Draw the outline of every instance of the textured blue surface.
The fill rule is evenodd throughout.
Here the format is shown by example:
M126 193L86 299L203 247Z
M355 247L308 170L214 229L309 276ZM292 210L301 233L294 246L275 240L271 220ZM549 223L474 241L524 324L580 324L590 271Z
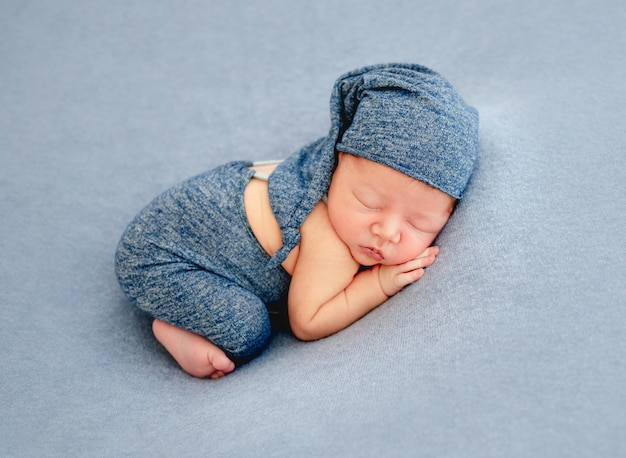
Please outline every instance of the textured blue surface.
M0 343L0 456L365 456L588 457L626 455L626 286L626 179L626 58L625 5L619 1L388 1L283 1L247 2L179 1L145 2L3 1L0 7ZM175 183L228 160L282 158L328 131L328 94L336 77L347 70L382 62L418 62L441 72L481 115L480 159L464 199L440 239L442 254L424 278L345 331L319 342L303 343L279 334L262 356L218 382L197 380L183 374L150 335L149 322L131 307L118 288L113 268L114 249L127 222L153 197Z

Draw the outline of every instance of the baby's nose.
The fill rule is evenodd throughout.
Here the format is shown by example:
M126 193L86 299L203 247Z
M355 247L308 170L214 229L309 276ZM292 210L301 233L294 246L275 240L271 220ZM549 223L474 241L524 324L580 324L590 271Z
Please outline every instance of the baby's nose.
M380 237L383 241L393 243L399 243L401 236L401 230L399 222L392 218L380 221L376 223L372 226L372 231L376 236Z

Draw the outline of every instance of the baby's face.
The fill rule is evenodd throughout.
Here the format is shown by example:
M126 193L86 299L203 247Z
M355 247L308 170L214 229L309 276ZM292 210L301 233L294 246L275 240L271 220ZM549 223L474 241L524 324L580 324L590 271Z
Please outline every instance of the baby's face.
M367 266L378 264L392 265L401 264L415 258L431 245L448 220L453 210L455 199L447 194L395 170L369 160L340 152L338 165L334 173L328 193L328 211L331 223L337 234L348 247L354 259L362 265Z

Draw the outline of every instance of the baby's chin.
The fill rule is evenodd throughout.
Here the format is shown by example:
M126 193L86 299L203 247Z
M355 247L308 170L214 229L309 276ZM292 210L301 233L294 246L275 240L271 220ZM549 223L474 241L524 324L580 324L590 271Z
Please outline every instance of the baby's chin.
M380 263L371 257L367 255L361 251L357 249L351 249L350 250L352 258L360 265L364 267L372 267Z

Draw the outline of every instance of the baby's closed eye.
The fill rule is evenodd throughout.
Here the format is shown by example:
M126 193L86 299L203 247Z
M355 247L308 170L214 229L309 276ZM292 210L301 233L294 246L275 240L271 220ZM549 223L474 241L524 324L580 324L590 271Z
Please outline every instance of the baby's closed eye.
M353 193L355 200L364 208L370 210L380 210L382 206L381 203L371 196L361 194Z

